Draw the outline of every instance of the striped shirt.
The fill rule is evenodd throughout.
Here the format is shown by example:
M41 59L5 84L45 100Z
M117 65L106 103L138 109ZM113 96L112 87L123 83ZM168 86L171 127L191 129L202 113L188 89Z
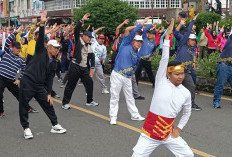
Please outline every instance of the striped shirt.
M25 69L26 64L24 60L21 56L17 55L15 55L12 51L10 47L10 43L13 42L14 39L17 33L15 32L14 32L7 38L4 49L4 54L0 63L0 76L7 78L11 80L15 80L16 75L18 70L21 69L22 73L21 71L20 79Z

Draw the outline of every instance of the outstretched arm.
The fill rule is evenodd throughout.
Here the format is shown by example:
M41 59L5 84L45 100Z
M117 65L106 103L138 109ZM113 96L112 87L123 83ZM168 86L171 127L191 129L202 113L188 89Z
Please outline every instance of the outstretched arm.
M86 13L83 17L77 24L75 27L74 32L75 41L78 41L80 37L80 30L82 26L82 25L86 20L90 20L89 19L90 14L88 13Z
M115 35L117 36L120 32L121 27L125 26L124 25L129 23L129 19L126 19L124 22L119 25L116 29Z
M188 40L189 36L191 33L194 23L194 22L196 19L198 15L198 13L189 24L189 25L185 34L184 33L184 37L181 39L180 43L182 44L186 44L186 43Z
M181 21L177 27L178 28L174 29L174 34L175 38L179 41L183 38L183 35L179 32L181 27L184 25L185 25L186 22L185 19L181 19Z
M142 29L143 25L150 19L150 17L146 17L148 18L145 18L143 22L135 27L130 33L127 38L124 45L129 44L132 42L137 32Z
M44 27L45 23L47 20L47 11L44 11L41 15L41 19L40 23L39 34L38 40L36 42L35 52L38 54L39 53L43 53L44 51L44 35L45 31Z
M130 33L130 31L134 29L136 26L130 26L126 28L124 33L124 37L125 35L127 37Z
M155 86L161 81L166 78L167 70L168 63L169 59L170 43L170 42L169 38L172 32L174 24L174 19L172 19L171 22L170 26L168 28L166 33L164 42L163 47L162 58L161 58L158 70L156 76Z
M143 36L143 40L145 38L147 38L147 31L148 31L154 26L152 24L148 26L143 30L142 38Z
M22 28L23 27L19 27L16 31L11 34L6 40L4 50L6 53L11 53L10 48L11 41L12 43L14 39L17 34L17 33L21 32Z

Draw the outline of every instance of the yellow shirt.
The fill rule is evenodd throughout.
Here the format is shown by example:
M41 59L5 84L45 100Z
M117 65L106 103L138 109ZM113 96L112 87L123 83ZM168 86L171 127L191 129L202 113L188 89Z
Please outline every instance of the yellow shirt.
M26 53L32 56L34 55L34 54L36 43L37 42L33 39L29 41Z
M29 39L28 45L26 53L32 56L34 56L35 46L36 46L36 42L33 37L33 32L35 31L36 27L37 26L33 26L29 33L28 39Z
M20 37L21 34L19 32L16 36L16 41L20 43L21 45L21 52L19 53L19 57L20 55L25 61L27 56L27 55L26 51L27 53L27 49L28 45L26 44L22 45Z
M195 9L191 8L189 14L190 18L192 19L194 15L194 10Z

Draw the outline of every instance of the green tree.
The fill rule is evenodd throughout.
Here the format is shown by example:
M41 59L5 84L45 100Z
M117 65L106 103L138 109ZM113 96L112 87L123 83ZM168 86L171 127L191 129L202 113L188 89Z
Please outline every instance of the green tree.
M90 0L83 6L79 9L75 9L74 12L74 19L75 21L79 21L85 13L89 13L91 14L90 19L91 20L87 21L84 28L85 28L89 25L94 26L94 28L98 28L104 26L106 27L102 31L102 33L109 36L110 35L114 35L116 27L120 24L126 19L129 19L130 21L128 25L134 25L134 23L138 17L138 10L127 3L119 0Z
M207 23L212 24L215 22L219 21L221 20L221 16L220 15L215 13L210 13L206 12L204 13L200 13L197 18L195 22L195 24L197 27L197 31L198 33L200 29L204 27L206 28L207 24Z

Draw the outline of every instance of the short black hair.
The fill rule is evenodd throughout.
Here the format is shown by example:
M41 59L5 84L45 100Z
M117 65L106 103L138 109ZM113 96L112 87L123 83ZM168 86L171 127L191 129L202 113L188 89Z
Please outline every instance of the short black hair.
M182 11L181 13L180 11L178 15L182 18L186 18L186 13Z
M14 47L18 49L21 49L21 44L18 42L14 41L12 44L12 47Z
M141 31L140 29L137 33L138 35L142 35L143 33L142 29Z
M171 61L168 63L168 67L175 66L183 64L182 63L178 61Z
M23 43L27 45L28 43L28 41L26 37L21 37L25 39L25 43Z

